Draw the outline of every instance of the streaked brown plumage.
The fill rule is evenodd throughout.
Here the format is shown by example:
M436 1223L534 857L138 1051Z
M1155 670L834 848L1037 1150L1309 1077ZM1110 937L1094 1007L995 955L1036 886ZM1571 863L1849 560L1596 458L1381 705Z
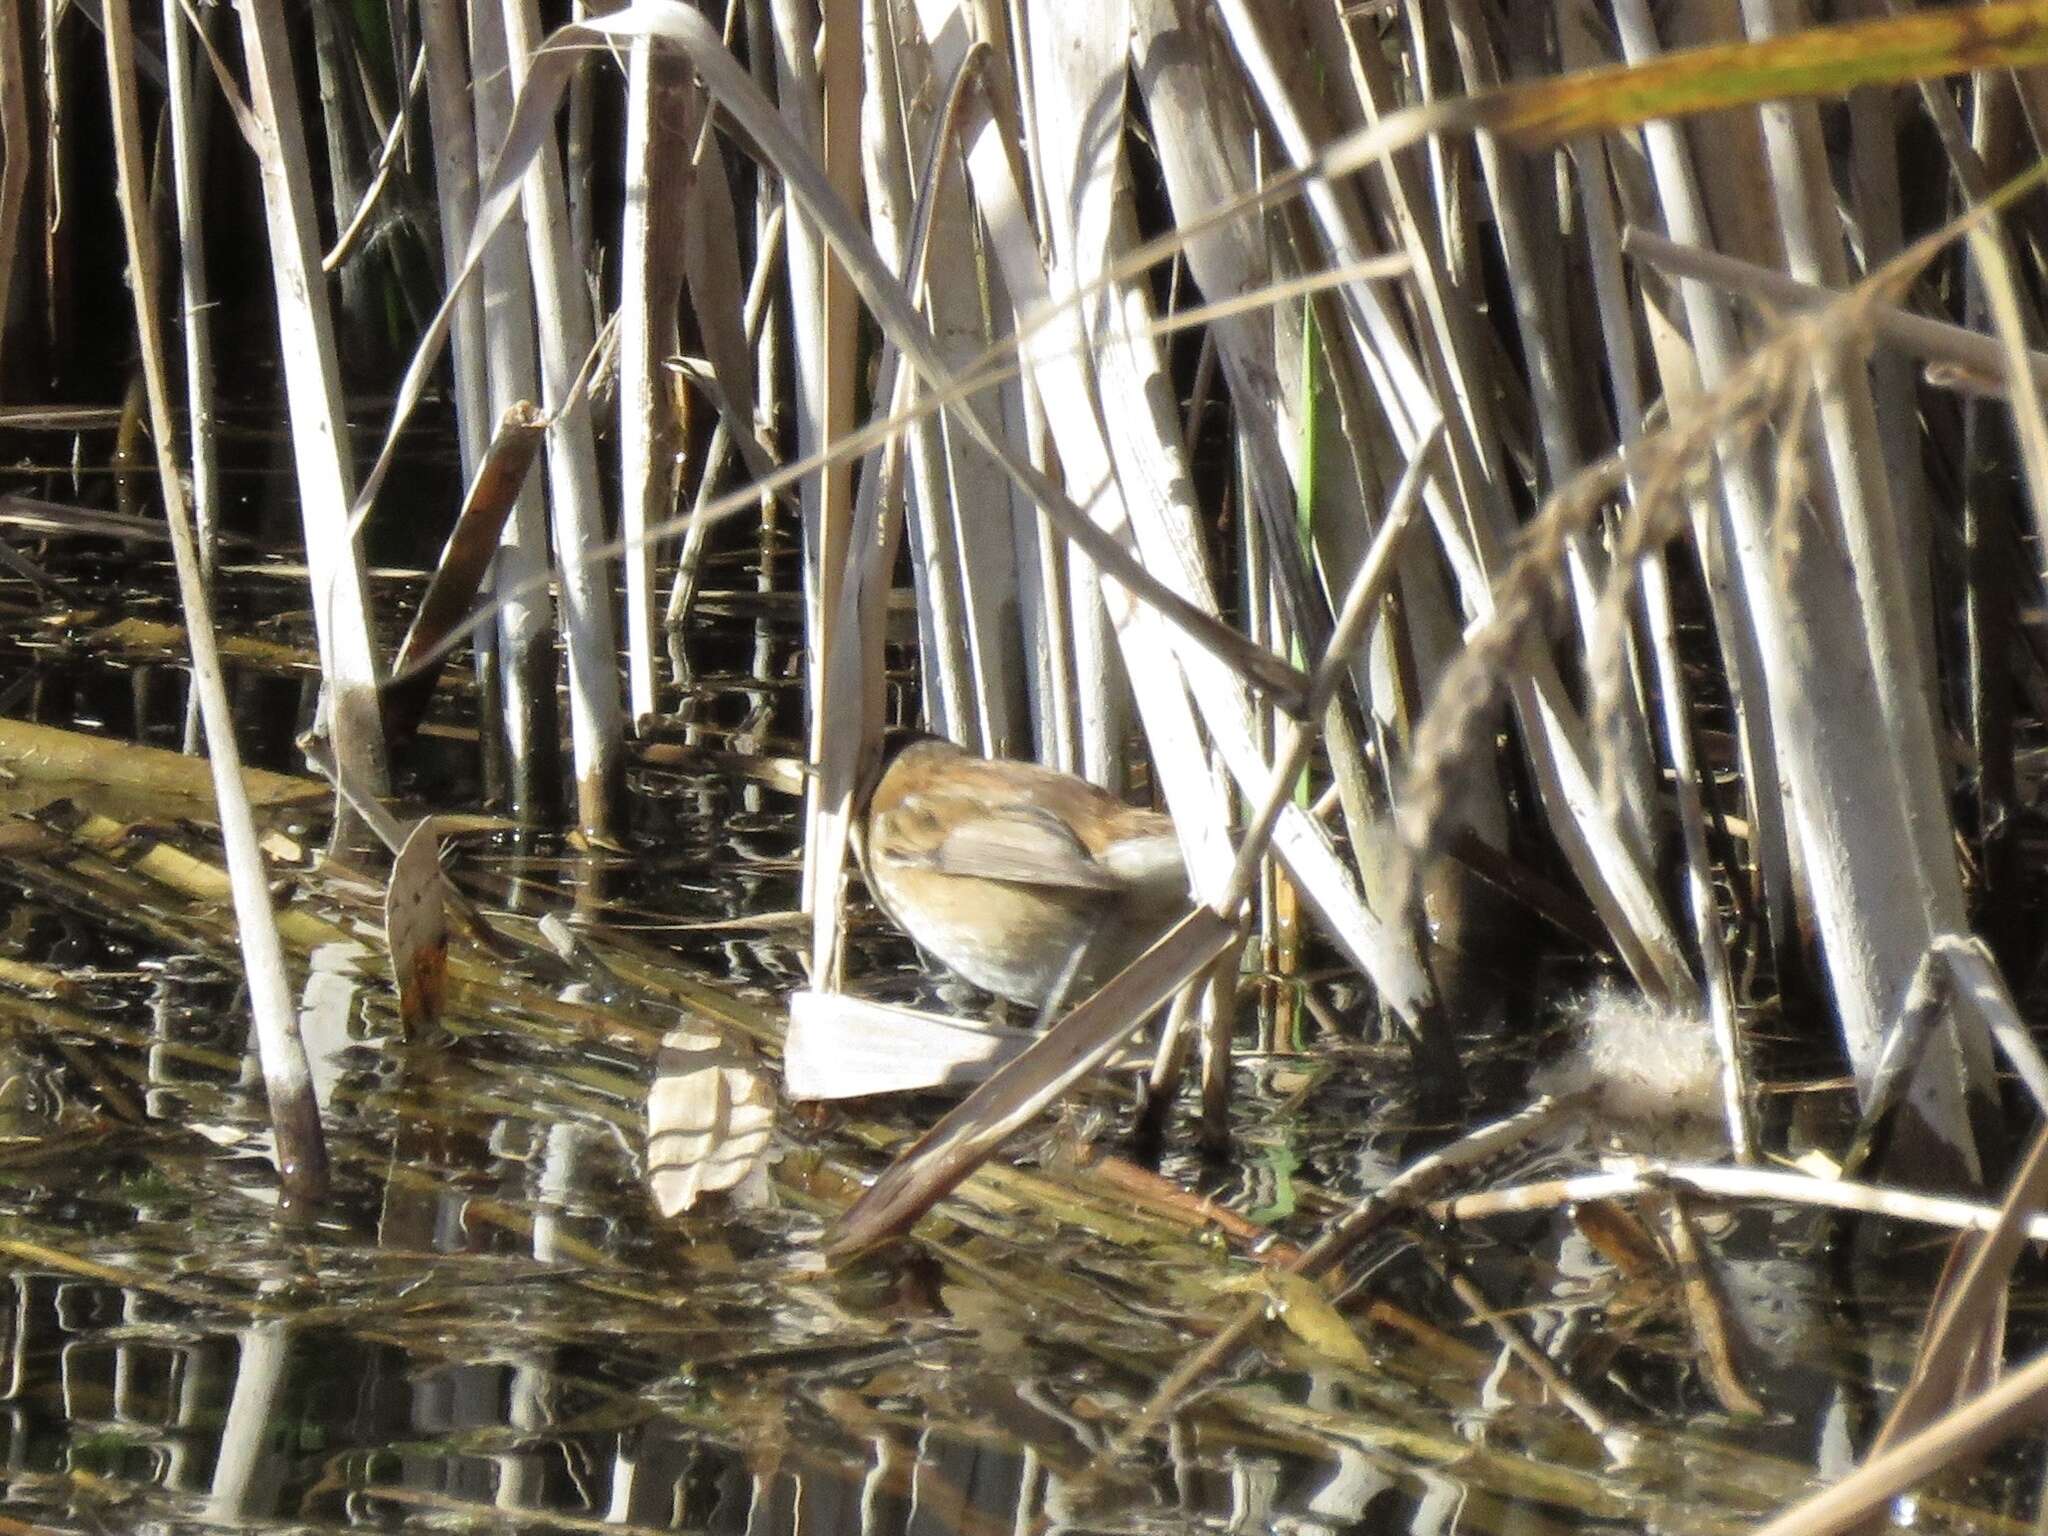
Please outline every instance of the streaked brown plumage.
M982 989L1035 1008L1082 995L1123 967L1189 904L1188 882L1172 823L1162 814L1130 807L1085 780L1031 764L974 758L950 742L924 737L895 743L878 768L856 820L856 850L877 905L924 949Z

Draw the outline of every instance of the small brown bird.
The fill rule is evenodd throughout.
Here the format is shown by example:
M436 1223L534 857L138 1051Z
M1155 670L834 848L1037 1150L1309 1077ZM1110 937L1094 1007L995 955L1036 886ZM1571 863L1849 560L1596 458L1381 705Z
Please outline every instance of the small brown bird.
M1103 789L1076 777L1032 764L974 758L952 742L905 733L888 741L855 822L855 850L876 903L913 940L977 987L1050 1014L1069 996L1080 996L1118 971L1154 940L1189 903L1189 883L1172 821L1162 814L1127 806Z

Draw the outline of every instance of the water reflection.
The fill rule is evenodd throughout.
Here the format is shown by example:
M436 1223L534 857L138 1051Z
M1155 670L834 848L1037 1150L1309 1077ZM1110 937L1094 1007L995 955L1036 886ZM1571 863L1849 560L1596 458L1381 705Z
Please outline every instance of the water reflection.
M979 1382L991 1405L1070 1430L1042 1445L1008 1439L994 1422L976 1437L916 1428L826 1391L795 1407L801 1434L751 1416L744 1398L683 1418L631 1401L586 1350L510 1351L502 1361L453 1363L355 1329L300 1327L280 1318L211 1330L150 1295L100 1283L18 1273L4 1284L11 1375L1 1405L9 1515L146 1532L288 1523L322 1530L460 1517L493 1529L695 1530L714 1533L1011 1533L1043 1513L1057 1530L1071 1514L1064 1485L1093 1429L1044 1395L1043 1384ZM1329 1469L1235 1451L1205 1465L1181 1434L1168 1477L1088 1516L1088 1529L1146 1530L1193 1518L1220 1530L1345 1531L1388 1497L1415 1511L1396 1474L1354 1450Z
M1339 1528L1413 1478L1356 1450L1327 1465L1309 1449L1258 1454L1188 1430L1106 1503L1077 1500L1076 1481L1184 1341L1172 1318L1148 1312L1125 1255L1072 1239L1055 1262L1071 1295L1041 1314L973 1243L906 1269L899 1260L826 1276L800 1263L824 1217L797 1200L742 1218L727 1208L664 1225L647 1209L637 1135L652 1046L680 1011L632 988L529 967L430 1039L402 1040L373 951L338 939L309 948L299 987L332 1129L338 1198L310 1227L277 1223L259 1081L228 948L156 925L138 957L114 913L82 914L34 881L17 902L18 957L92 967L92 989L40 1016L88 1041L112 1091L135 1090L132 1121L109 1118L95 1085L61 1082L38 1051L18 1051L0 1099L32 1146L87 1135L91 1155L0 1167L0 1207L13 1238L0 1291L5 1327L6 1514L69 1529L391 1528L438 1523L486 1528L850 1532L1015 1532L1039 1519L1093 1530ZM740 818L696 883L626 873L627 899L646 919L772 908L789 897L788 829ZM679 935L701 971L776 986L792 962L776 933ZM711 784L679 798L692 815L725 815L727 788Z

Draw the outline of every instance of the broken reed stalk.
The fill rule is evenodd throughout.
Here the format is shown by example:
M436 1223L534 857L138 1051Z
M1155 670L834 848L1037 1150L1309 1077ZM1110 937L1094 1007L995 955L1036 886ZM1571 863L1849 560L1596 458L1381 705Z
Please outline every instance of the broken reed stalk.
M534 158L521 181L544 407L550 419L546 450L561 629L568 660L568 704L579 828L588 839L611 840L621 810L624 787L624 723L615 653L615 617L609 564L570 557L606 543L606 518L597 476L595 438L590 405L574 384L596 334L585 274L575 267L560 157L551 141ZM519 92L540 31L536 0L502 0L512 90Z
M31 164L29 105L34 96L29 83L23 11L14 6L0 6L0 229L11 231L21 228ZM8 314L19 245L11 240L0 243L0 315Z
M438 214L440 270L444 281L451 281L468 244L475 215L478 167L475 118L471 107L464 20L456 5L423 6L420 19L435 204ZM460 465L465 484L473 484L488 449L491 419L484 295L480 286L471 284L458 298L452 318L453 404ZM504 715L498 625L486 622L472 628L472 665L480 691L481 772L486 803L503 803L506 792L504 741L496 722Z
M242 778L233 718L217 650L205 582L174 450L175 424L157 305L157 265L147 213L141 130L134 86L133 30L127 0L106 0L104 33L122 217L160 480L192 660L193 687L199 698L274 1138L280 1184L291 1203L312 1203L326 1197L328 1166L319 1113L269 896L267 876Z
M624 608L629 720L640 723L656 713L655 547L644 531L672 513L677 487L679 426L663 386L662 359L676 346L681 261L674 252L681 238L683 178L667 173L681 141L671 121L687 87L665 63L657 65L651 40L640 39L628 47L622 173L626 188L619 240L619 387L617 404L621 497L620 536L624 545Z
M705 451L695 502L684 518L676 566L662 621L673 632L688 620L699 585L706 538L716 519L710 505L731 454L749 455L749 442L765 461L764 445L735 429L724 412L719 413ZM772 354L774 335L764 329L783 252L786 214L779 202L761 221L756 264L749 280L743 310L744 331L749 346ZM657 538L676 534L675 519L640 530L636 536L650 549ZM775 493L765 488L751 488L741 504L750 503L762 509L765 522ZM773 376L774 369L763 365L756 370L759 376ZM679 675L674 681L680 688L685 682Z
M527 482L501 535L491 577L493 597L481 617L497 629L497 685L506 763L506 805L521 820L544 825L562 800L554 610L545 505L540 485ZM508 189L500 219L480 241L478 205L473 203L465 243L448 264L448 295L442 312L452 318L478 282L463 283L462 275L479 263L489 412L480 431L520 402L540 398L532 320L534 296L514 184ZM477 174L492 163L492 147L503 138L513 105L501 6L481 0L468 6L470 78ZM373 469L359 500L376 477Z
M202 574L210 581L215 564L220 495L212 314L206 262L203 172L210 134L202 80L193 70L193 39L188 37L180 0L163 0L163 19L172 179L179 250L178 270L188 414L193 516ZM203 730L196 693L188 695L183 748L190 754L199 751ZM4 313L4 285L0 285L0 313Z
M271 260L277 274L276 308L315 627L320 642L328 730L348 776L380 796L390 791L377 690L381 673L372 633L365 569L349 520L348 427L331 313L320 264L317 214L292 53L283 11L261 0L237 0ZM339 835L348 818L336 817Z
M822 0L814 25L810 6L779 0L771 7L775 29L779 124L813 171L821 171L830 197L846 210L859 204L860 6L847 0ZM779 188L790 216L790 317L798 396L798 451L835 441L853 429L856 409L858 307L846 267L829 256L827 235L814 220L796 217L804 194L785 169ZM840 460L802 487L806 662L813 704L808 721L810 758L819 762L828 752L826 733L836 710L826 702L834 677L845 675L837 663L842 588L852 575L848 559L855 540L854 464ZM800 906L812 911L839 898L819 884L844 848L844 805L827 805L822 775L806 784L803 827L807 849L822 843L836 855L832 860L807 857L800 875Z
M1641 562L1637 615L1653 670L1658 708L1654 721L1671 771L1684 860L1685 888L1703 985L1702 998L1722 1062L1723 1106L1731 1150L1738 1162L1755 1163L1757 1155L1752 1099L1739 1035L1736 989L1707 836L1701 765L1693 740L1693 692L1680 660L1669 573L1663 549L1646 552ZM1590 256L1600 335L1624 450L1639 440L1648 411L1642 396L1641 370L1604 145L1590 138L1572 145ZM1631 480L1624 486L1632 504L1637 498L1639 486Z

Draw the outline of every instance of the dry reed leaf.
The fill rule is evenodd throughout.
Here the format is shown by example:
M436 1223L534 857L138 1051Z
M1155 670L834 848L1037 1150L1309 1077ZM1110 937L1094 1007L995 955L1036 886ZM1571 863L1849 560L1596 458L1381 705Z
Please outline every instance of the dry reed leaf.
M444 897L446 886L440 862L440 833L436 818L424 818L412 829L393 863L385 899L387 943L402 1024L409 1030L441 1018L447 994L448 926Z
M522 491L545 432L545 422L530 402L518 401L502 414L493 438L467 490L460 513L443 546L436 568L382 691L387 734L394 748L411 738L425 714L448 653L447 636L466 618L481 589L507 520Z
M1258 1295L1266 1300L1271 1315L1308 1348L1342 1365L1362 1371L1372 1371L1375 1363L1369 1351L1316 1281L1304 1275L1279 1269L1268 1269L1233 1279L1224 1290Z
M775 1122L776 1100L765 1076L743 1061L714 1030L681 1026L665 1034L648 1098L647 1182L657 1210L666 1218L689 1211L703 1195L730 1191L744 1203L758 1203L766 1191L755 1192L751 1176L763 1170Z
M1035 1036L1024 1030L976 1023L808 988L791 994L783 1066L785 1094L797 1101L829 1100L964 1085L981 1081L1028 1048Z

